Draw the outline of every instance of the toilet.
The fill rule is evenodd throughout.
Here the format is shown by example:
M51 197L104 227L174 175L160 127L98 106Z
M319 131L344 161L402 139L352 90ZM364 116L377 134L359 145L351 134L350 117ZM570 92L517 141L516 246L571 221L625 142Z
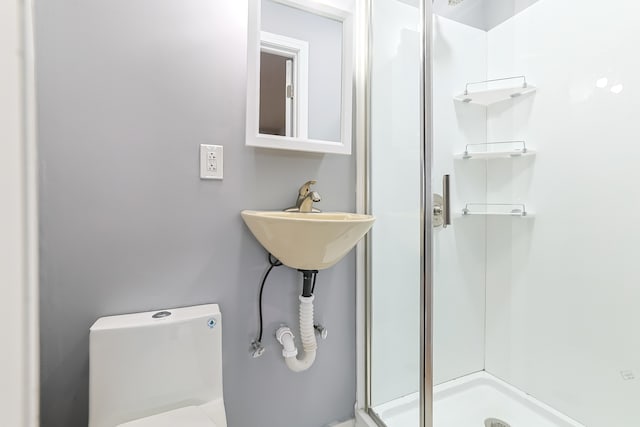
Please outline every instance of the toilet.
M159 311L104 317L97 320L90 329L90 348L89 427L227 427L223 396L221 314L217 304L204 305Z

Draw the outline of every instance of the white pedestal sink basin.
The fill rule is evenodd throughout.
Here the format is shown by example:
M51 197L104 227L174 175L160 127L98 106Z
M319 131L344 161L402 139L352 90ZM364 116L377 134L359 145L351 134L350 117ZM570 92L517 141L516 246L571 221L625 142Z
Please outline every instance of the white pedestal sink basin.
M264 248L283 263L289 267L301 270L321 270L331 267L344 257L372 227L375 218L370 215L334 212L307 213L275 211L263 211L243 210L241 215L249 229Z

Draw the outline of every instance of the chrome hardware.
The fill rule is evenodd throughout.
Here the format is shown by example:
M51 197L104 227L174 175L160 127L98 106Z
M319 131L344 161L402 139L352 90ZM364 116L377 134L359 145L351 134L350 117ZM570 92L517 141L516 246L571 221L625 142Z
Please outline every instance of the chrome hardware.
M318 182L315 180L310 180L305 183L299 188L298 197L298 201L299 201L308 195L311 186L316 184Z
M314 327L315 330L320 336L323 340L327 338L328 332L328 331L323 325L319 324L315 324Z
M451 225L451 220L450 197L450 175L446 173L443 177L443 219L444 221L443 228L445 228L449 225Z
M433 196L433 227L436 228L442 227L444 223L443 218L443 199L441 195L434 193Z
M489 418L484 421L485 427L511 427L510 424L505 421L495 418Z
M448 174L443 175L442 190L442 195L433 193L433 227L436 228L440 227L447 228L447 226L451 225L450 192L450 175Z
M169 311L161 311L152 315L152 318L156 319L160 318L164 318L170 316L171 316L172 313Z
M470 215L499 216L519 216L524 217L529 214L526 208L525 204L499 203L466 203L465 208L461 211L464 216ZM479 207L484 208L481 210L474 210L474 207ZM495 208L496 206L498 210L493 210L490 208Z
M522 95L525 90L529 87L526 80L526 76L515 76L511 77L486 80L484 81L470 82L465 85L465 89L463 93L463 97L465 97L460 100L465 103L470 103L473 99L472 93L469 92L469 86L489 83L517 79L522 79L523 81L521 86L522 90L517 90L517 87L513 89L516 90L509 95L512 99ZM507 89L512 89L512 88L504 88Z
M313 203L322 201L320 196L316 191L312 191L303 199L299 206L299 212L307 213L314 212L319 212L319 210L313 208Z
M263 355L266 349L262 346L261 342L254 340L251 344L252 358L257 358Z
M313 207L313 202L321 202L321 196L315 191L311 191L310 187L318 182L315 180L310 180L301 186L298 192L297 202L296 200L296 206L285 209L286 212L300 212L304 213L319 212L321 211Z

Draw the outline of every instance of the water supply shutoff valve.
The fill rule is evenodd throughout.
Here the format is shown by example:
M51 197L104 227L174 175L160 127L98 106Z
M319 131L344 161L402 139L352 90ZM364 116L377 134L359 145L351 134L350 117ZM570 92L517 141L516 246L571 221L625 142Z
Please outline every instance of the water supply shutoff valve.
M253 358L257 358L263 355L266 349L262 346L261 342L254 340L251 344L252 356Z
M323 325L319 324L315 324L314 327L315 331L319 334L322 339L324 340L327 338L328 332L328 331Z

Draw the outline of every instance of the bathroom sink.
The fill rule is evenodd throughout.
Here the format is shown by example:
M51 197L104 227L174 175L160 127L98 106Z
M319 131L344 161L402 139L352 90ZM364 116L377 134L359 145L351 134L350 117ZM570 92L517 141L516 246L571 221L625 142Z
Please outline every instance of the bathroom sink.
M243 210L241 215L249 229L266 250L283 263L289 267L301 270L319 270L331 267L343 258L369 230L376 219L370 215L335 212L316 212L310 213L275 211L265 211Z

